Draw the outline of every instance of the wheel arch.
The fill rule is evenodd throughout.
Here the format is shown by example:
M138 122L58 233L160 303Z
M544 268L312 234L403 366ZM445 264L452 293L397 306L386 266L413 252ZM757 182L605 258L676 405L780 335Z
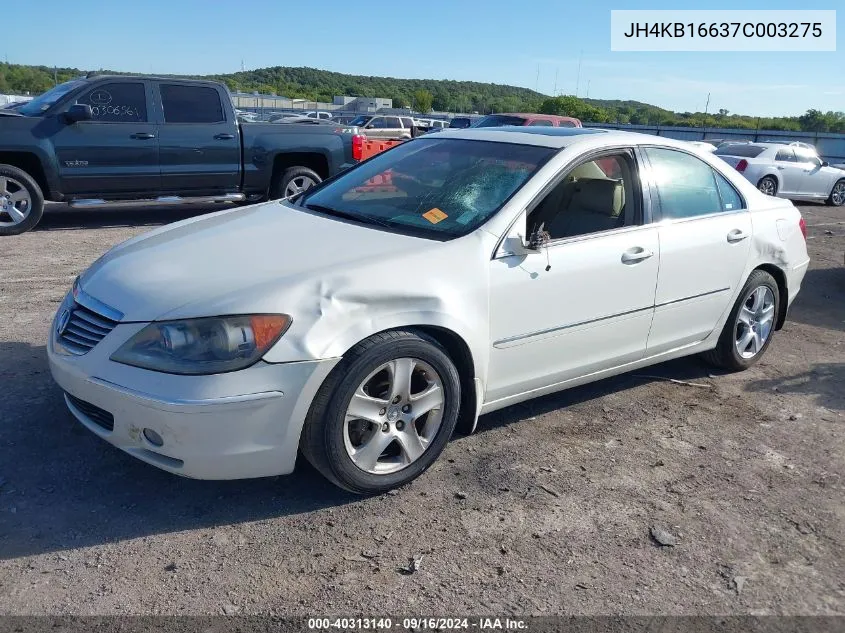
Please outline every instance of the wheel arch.
M455 365L459 375L461 390L461 398L457 429L455 430L463 434L469 434L474 430L478 415L482 395L477 386L475 361L469 345L465 339L454 330L444 326L427 324L409 324L386 328L371 334L349 345L340 355L344 356L363 340L387 332L399 330L417 332L433 339L443 347Z
M759 187L759 183L764 179L768 177L774 179L776 183L777 187L775 194L779 193L782 189L782 183L781 179L778 174L774 173L765 173L757 179L756 183L754 183L756 187Z
M12 151L2 151L0 154L0 164L3 164L18 168L29 174L39 187L45 199L50 199L51 193L50 187L46 177L46 172L40 159L36 154L28 152Z
M785 272L779 267L770 263L766 263L756 267L751 273L755 270L761 270L771 275L777 283L779 295L779 302L777 319L775 325L775 331L780 330L783 326L785 322L787 312L788 294L788 286Z

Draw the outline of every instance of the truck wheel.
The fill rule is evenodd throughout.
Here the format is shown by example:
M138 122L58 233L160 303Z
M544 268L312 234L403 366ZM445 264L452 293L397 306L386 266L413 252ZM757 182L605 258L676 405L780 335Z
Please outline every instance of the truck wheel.
M270 199L277 199L290 197L298 194L308 189L321 182L322 178L314 171L308 168L300 166L295 166L286 169L274 179L270 189L269 196Z
M17 235L32 229L40 220L43 214L44 198L40 188L30 175L16 167L8 165L0 165L0 236Z

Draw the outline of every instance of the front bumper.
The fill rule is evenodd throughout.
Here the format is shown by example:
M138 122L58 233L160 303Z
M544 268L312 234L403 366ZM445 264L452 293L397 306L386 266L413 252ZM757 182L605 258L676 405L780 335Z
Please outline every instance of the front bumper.
M128 366L108 360L115 350L146 324L119 324L89 352L81 356L66 355L56 343L54 322L49 339L48 358L53 378L66 393L65 400L71 413L92 432L134 457L173 473L198 479L235 479L288 474L294 469L301 429L313 398L325 378L339 359L271 364L262 361L242 371L206 376L186 376L170 375ZM159 446L154 445L144 434L144 429L153 430L164 442Z

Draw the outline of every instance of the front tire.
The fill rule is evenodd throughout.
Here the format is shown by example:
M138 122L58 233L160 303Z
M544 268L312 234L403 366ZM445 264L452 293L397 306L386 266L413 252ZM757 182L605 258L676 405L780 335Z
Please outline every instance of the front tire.
M827 200L826 203L831 206L843 206L845 203L845 179L841 179L835 183Z
M758 190L765 194L765 195L774 196L776 195L778 190L778 186L777 182L775 178L771 176L766 176L760 180L757 185Z
M316 172L309 168L300 166L295 166L286 169L276 176L271 186L269 194L269 199L276 199L292 197L301 193L321 182L322 179Z
M705 352L702 356L710 364L733 371L742 371L752 366L763 356L771 341L774 332L781 299L777 282L770 274L762 270L755 270L749 277L728 317L715 349Z
M430 467L446 446L457 423L461 393L458 371L444 348L434 339L415 331L396 330L374 335L353 347L333 370L314 398L300 441L301 452L318 471L341 488L357 494L378 494L409 483Z
M9 165L0 165L0 236L8 236L21 234L35 227L43 215L44 203L43 194L39 186L29 174L19 168Z

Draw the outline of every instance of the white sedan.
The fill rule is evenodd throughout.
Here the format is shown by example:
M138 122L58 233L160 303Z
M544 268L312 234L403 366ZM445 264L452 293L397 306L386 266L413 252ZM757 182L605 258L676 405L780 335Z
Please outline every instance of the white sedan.
M824 201L829 205L838 206L845 204L845 170L831 166L820 158L813 147L803 143L762 143L730 143L719 146L714 153L741 173L762 192L771 196L778 196L795 200Z
M358 493L378 493L414 480L434 462L455 430L472 432L479 415L545 394L696 352L730 371L745 369L760 359L783 322L808 266L803 219L791 202L763 195L721 160L679 141L621 132L537 127L452 130L406 142L292 199L219 212L163 227L114 247L80 276L55 315L48 346L50 367L72 413L93 433L141 460L179 475L220 480L291 473L299 452L336 485Z

